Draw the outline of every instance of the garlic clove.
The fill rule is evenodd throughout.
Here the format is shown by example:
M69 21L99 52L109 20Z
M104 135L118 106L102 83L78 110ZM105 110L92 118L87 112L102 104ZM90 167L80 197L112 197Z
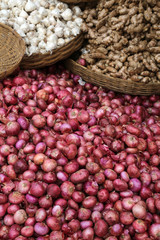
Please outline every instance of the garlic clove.
M27 12L31 12L36 9L36 4L32 1L28 0L28 1L25 6L25 11Z

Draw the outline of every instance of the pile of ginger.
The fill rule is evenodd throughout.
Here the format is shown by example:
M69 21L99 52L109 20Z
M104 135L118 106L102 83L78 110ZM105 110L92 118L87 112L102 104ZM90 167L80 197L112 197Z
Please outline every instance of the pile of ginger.
M88 40L84 50L83 48L81 57L85 59L87 63L87 68L113 77L125 79L130 79L134 81L146 83L151 82L160 82L160 0L100 0L96 8L92 9L86 8L83 14L84 22L82 25L82 30L85 34L85 38Z

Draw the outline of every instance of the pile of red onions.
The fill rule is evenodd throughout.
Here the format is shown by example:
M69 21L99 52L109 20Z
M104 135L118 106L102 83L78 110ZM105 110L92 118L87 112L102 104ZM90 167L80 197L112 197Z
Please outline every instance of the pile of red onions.
M83 87L78 83L79 77L71 74L61 66L53 66L40 71L34 70L17 71L16 75L5 79L0 84L0 211L0 239L31 240L103 240L132 240L160 240L160 122L160 96L143 97L117 94L87 83Z

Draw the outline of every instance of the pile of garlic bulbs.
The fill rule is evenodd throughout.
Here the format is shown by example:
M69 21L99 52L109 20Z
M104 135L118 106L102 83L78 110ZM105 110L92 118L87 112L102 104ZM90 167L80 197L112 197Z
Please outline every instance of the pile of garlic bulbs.
M52 50L56 49L64 45L80 33L80 27L82 23L81 12L79 7L75 6L70 9L67 4L61 2L56 0L0 0L0 22L8 25L12 27L24 40L26 44L26 54L29 56L35 53L41 53L52 52Z

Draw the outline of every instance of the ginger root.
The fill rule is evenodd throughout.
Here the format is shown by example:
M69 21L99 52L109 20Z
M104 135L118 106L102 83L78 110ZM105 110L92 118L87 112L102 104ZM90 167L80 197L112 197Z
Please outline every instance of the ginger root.
M160 1L156 0L100 0L95 10L86 8L83 15L85 21L82 25L82 30L85 34L85 38L89 40L86 46L86 53L82 54L82 57L86 60L88 68L114 77L119 77L125 79L129 78L134 81L147 83L153 81L153 82L160 81L160 5Z

